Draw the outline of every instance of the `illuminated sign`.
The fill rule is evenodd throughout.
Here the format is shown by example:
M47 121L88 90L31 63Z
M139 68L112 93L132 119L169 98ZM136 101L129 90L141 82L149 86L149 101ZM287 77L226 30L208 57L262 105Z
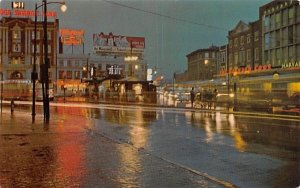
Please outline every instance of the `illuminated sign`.
M293 61L295 62L290 62L282 64L282 68L284 69L291 68L300 68L300 61L296 62L298 61Z
M16 9L12 10L8 9L0 9L0 16L8 16L6 17L10 16L23 17L32 17L36 16L34 14L34 10L26 10ZM47 17L57 18L55 17L57 17L57 13L53 11L48 11L47 13ZM44 16L44 15L43 11L40 12L38 11L36 12L37 16Z
M126 36L114 35L111 33L108 34L110 35L106 35L102 33L98 34L93 34L93 43L94 51L97 52L126 52L124 53L135 52L140 53L144 52L145 44L145 38L143 37L134 37Z
M114 64L116 65L113 65L107 64L106 67L107 74L106 75L110 78L114 79L118 79L122 77L122 72L123 68L121 66Z
M246 67L234 68L230 70L229 70L229 74L237 75L238 74L247 74L253 72L265 71L270 70L272 69L272 65L270 64L266 65L260 65L256 66L253 70L251 67ZM223 75L228 74L228 72L224 69L220 71L220 75Z
M25 6L24 2L12 2L12 9L24 9L25 7Z
M84 40L84 30L65 29L61 29L60 32L60 33L62 44L67 45L79 45L83 44Z

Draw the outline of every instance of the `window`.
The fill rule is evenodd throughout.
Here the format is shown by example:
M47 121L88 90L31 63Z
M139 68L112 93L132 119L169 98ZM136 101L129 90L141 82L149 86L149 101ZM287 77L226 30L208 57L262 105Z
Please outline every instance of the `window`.
M235 38L234 41L234 47L237 47L238 45L238 38Z
M239 55L239 59L240 65L244 65L245 63L245 51L243 50L239 52L240 54Z
M265 30L268 30L269 28L269 23L270 25L269 21L270 22L269 18L270 20L269 16L266 16L264 20L264 24Z
M278 29L276 32L276 39L275 37L276 41L275 47L276 45L276 47L280 47L281 39L280 35L280 31Z
M19 43L15 43L14 45L13 43L13 52L21 52L21 45Z
M296 27L296 38L298 44L300 41L300 24L297 24ZM299 7L300 7L300 6L299 5ZM299 11L300 11L300 10L299 9ZM300 13L299 12L299 14L300 14Z
M80 71L76 71L74 72L75 76L74 74L75 78L76 79L80 79Z
M72 71L67 71L67 79L72 79Z
M48 31L47 34L48 40L51 40L51 35L52 37L51 33L52 35L51 31Z
M36 48L36 53L40 53L40 47L37 43ZM32 46L32 53L34 53L34 43Z
M294 22L294 7L292 7L288 9L288 23L290 24Z
M297 23L300 23L300 6L297 6L296 14L298 15L296 15L297 19Z
M259 48L255 48L255 54L254 52L255 61L258 61L259 59Z
M52 45L48 44L48 53L51 53L52 49L51 51L51 46Z
M59 71L59 79L64 79L64 71Z
M271 50L270 54L271 52L271 64L274 65L275 65L276 57L275 50Z
M259 39L259 32L257 31L255 31L254 36L255 41L258 41Z
M76 60L75 63L75 67L79 67L79 65L80 65L78 60Z
M37 33L36 39L40 39L40 32L38 30ZM32 31L32 40L34 40L34 31Z
M294 46L289 46L288 49L288 55L289 61L292 60L296 59L295 58L294 50Z
M229 48L232 48L232 40L230 40L229 43Z
M289 26L291 27L288 27L288 44L292 44L294 41L293 30L293 26Z
M205 58L209 58L209 53L206 52L205 54Z
M102 64L98 64L98 70L100 70L101 72L102 68Z
M264 47L265 49L269 49L270 47L270 34L268 33L266 34L265 35L264 40L265 38Z
M264 59L266 64L269 64L269 51L265 51L264 55Z
M13 39L21 39L21 31L19 30L14 30L13 33Z
M65 61L61 60L59 62L59 67L64 67L64 62Z
M229 55L229 60L230 68L232 66L233 62L233 54L231 52Z
M72 67L72 61L70 60L67 61L67 66L70 67Z
M239 55L238 57L238 52L235 52L234 59L234 66L237 66L238 64L238 59Z
M274 48L275 46L275 40L276 42L275 37L275 32L271 32L270 35L270 48Z
M299 43L296 47L297 55L296 59L299 63L300 59L300 45Z
M288 24L288 10L286 9L283 10L282 21L282 25L285 26Z
M281 54L281 49L276 49L276 60L275 65L280 65L281 63L281 57L282 59Z
M251 35L249 33L247 36L247 43L250 43L251 41Z
M285 62L289 61L288 60L288 47L286 47L282 49L282 60Z
M275 21L276 28L280 27L281 25L281 13L280 12L276 14Z
M270 18L270 28L272 31L275 27L275 16L273 13Z
M282 45L284 46L288 45L288 37L287 39L288 35L288 29L286 26L283 30L282 28L282 37L283 35L282 40Z
M250 62L251 60L251 50L249 49L247 49L247 62Z
M240 44L243 45L244 43L244 36L241 36L240 40Z

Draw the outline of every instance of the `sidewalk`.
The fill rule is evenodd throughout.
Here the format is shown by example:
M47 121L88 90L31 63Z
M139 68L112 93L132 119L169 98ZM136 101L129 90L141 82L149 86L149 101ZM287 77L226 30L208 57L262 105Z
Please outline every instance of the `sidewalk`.
M37 115L34 125L32 124L30 112L22 110L16 110L12 116L9 108L5 107L0 118L0 187L221 187L230 186L232 185L213 178L209 178L191 170L175 164L153 155L142 149L136 148L127 143L112 139L107 135L103 135L90 128L94 126L92 120L86 117L52 113L50 124L43 124L43 115Z

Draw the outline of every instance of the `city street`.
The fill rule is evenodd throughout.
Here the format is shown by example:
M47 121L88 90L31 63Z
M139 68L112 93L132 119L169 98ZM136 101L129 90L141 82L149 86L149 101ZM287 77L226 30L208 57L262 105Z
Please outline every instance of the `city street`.
M0 136L0 187L6 187L142 187L278 187L296 187L300 185L299 172L299 144L300 122L299 118L290 116L274 116L237 113L229 114L220 112L195 110L188 108L171 108L100 104L51 103L51 117L49 125L43 124L42 108L38 106L35 124L31 124L30 105L18 103L13 115L10 114L10 109L6 106L1 117Z

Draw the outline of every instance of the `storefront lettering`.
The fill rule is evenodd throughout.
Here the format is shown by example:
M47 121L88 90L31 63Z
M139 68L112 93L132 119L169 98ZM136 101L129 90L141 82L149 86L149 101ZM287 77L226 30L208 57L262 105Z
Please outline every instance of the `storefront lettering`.
M299 68L300 66L300 61L293 61L295 62L290 62L282 64L282 68L284 69L291 68Z
M242 74L247 74L253 72L263 71L270 70L272 69L272 65L270 64L266 65L261 65L257 66L253 69L250 67L244 67L238 68L234 68L228 71L227 71L224 69L220 71L220 75L224 75L229 73L230 74L235 74L233 75Z

